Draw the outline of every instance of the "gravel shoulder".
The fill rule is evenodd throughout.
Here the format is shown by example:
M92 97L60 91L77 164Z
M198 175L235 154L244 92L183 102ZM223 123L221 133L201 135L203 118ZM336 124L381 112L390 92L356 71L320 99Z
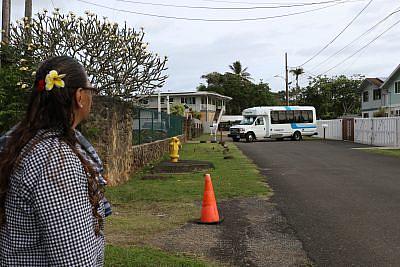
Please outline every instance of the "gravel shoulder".
M149 245L155 246L164 250L192 255L214 261L219 265L228 266L310 266L311 264L304 251L301 243L296 237L295 233L273 203L269 199L251 198L242 198L219 202L219 211L224 217L224 221L219 225L201 225L190 222L180 228L164 234L150 241Z

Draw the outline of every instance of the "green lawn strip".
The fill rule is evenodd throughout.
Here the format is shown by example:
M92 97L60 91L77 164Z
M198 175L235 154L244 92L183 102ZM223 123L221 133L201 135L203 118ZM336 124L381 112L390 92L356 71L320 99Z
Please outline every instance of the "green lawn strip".
M204 187L204 172L177 174L162 174L167 179L159 180L142 180L141 177L146 175L147 169L133 176L131 180L120 186L106 188L106 195L113 206L113 215L106 219L106 237L107 243L115 246L128 248L137 245L147 244L146 241L157 237L157 235L179 227L191 220L199 218ZM217 201L238 197L249 197L256 196L265 197L269 195L270 191L256 167L250 160L246 158L236 146L229 142L229 154L233 159L224 159L223 148L220 144L199 143L197 144L184 144L180 154L180 159L191 160L206 160L212 162L216 168L207 171L211 176Z
M400 149L366 149L364 150L363 148L363 151L379 154L390 156L396 157L400 157Z
M202 143L198 144L184 144L183 148L180 152L180 158L188 160L205 160L210 161L214 164L215 168L208 171L211 175L215 192L217 199L223 199L237 197L264 196L268 195L269 191L263 179L255 165L241 153L241 152L234 144L229 144L229 155L233 156L233 159L224 159L223 150L222 146L218 144ZM107 188L106 194L112 203L117 204L126 204L133 203L137 201L161 202L165 201L172 202L185 202L200 201L202 197L204 184L203 172L178 174L165 174L168 178L164 180L142 180L139 178L146 174L143 172L136 175L129 181L123 185Z
M214 136L212 136L209 134L203 134L198 137L193 139L192 141L209 141L214 140ZM218 138L217 140L219 140Z
M172 255L159 250L148 247L139 247L123 248L110 245L107 245L105 252L105 266L136 266L140 267L151 266L178 266L197 267L214 266L210 263L207 263L204 261L187 257L180 255Z

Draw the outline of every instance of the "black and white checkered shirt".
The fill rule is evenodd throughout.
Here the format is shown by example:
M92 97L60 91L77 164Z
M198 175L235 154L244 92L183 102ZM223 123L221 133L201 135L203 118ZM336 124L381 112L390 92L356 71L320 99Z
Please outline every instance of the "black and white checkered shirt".
M89 201L87 176L79 159L69 146L56 137L57 133L42 133L46 138L35 145L33 149L26 153L20 163L15 168L11 177L5 204L6 212L6 222L0 229L0 266L102 266L104 259L104 236L102 230L99 236L95 235L94 227L97 222L92 214L92 206ZM101 201L99 213L104 217L104 207ZM35 137L30 143L32 144L39 137ZM32 146L29 143L26 147Z

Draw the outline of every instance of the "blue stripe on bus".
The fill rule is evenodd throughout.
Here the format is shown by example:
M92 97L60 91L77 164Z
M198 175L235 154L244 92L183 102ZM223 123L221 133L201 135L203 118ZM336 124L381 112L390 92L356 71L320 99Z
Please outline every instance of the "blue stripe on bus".
M317 128L317 126L315 125L306 125L308 126L302 125L304 126L300 125L299 125L295 123L291 123L291 128L294 129L310 128Z

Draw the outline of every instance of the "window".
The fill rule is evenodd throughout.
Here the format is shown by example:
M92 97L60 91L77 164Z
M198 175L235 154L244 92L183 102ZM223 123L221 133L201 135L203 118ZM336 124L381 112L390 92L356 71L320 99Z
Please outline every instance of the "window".
M294 111L286 111L287 122L289 123L293 123L295 122L294 117Z
M255 123L255 125L264 125L264 121L263 118L258 118Z
M303 122L306 123L312 123L313 121L313 115L311 110L306 110L308 111L301 111L301 115L303 118Z
M189 104L196 104L195 97L190 97L186 98L186 103Z
M400 116L400 110L396 110L396 112L395 116Z
M381 91L380 89L376 89L374 90L373 91L373 100L380 100L381 98Z
M299 110L295 110L294 113L294 122L299 123L303 123L304 121L302 116L301 115L301 111Z
M201 104L207 104L207 98L206 97L202 97L201 100Z
M369 118L369 113L363 113L363 118Z
M173 103L174 101L173 97L169 97L169 103Z
M368 91L364 91L363 94L363 102L368 102L369 99L367 98L369 98Z
M181 103L184 104L186 103L186 99L183 97L181 97Z
M295 110L293 111L272 111L271 114L271 124L275 124L294 123L313 123L313 112L310 110Z
M271 114L271 124L278 124L279 122L278 111L272 111Z
M160 103L163 104L165 103L165 97L161 97L161 99Z
M395 87L395 92L396 94L400 94L400 81L397 81L394 83Z
M279 123L282 124L286 123L287 121L286 115L286 111L278 111L279 119Z

